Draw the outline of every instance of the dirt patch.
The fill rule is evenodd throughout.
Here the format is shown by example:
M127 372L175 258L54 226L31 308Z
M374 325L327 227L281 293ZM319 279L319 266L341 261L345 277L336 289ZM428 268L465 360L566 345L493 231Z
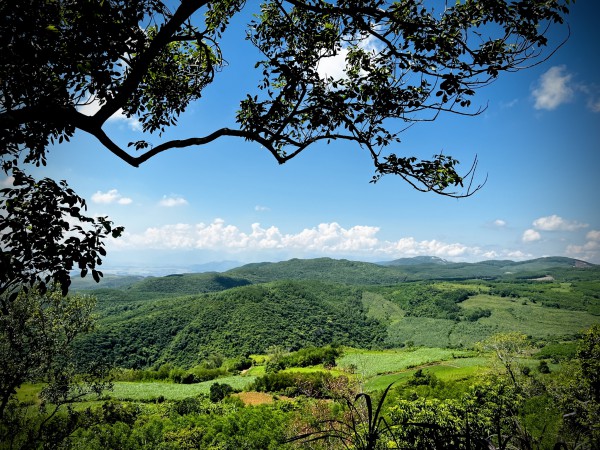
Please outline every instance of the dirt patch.
M273 396L269 394L265 393L257 392L240 392L242 393L232 394L238 397L243 401L245 405L251 405L270 404L274 402Z
M252 392L242 392L231 395L239 397L245 405L251 405L270 404L274 403L275 400L271 394L260 392L250 391ZM280 400L286 400L291 401L292 399L288 397L281 396L276 397Z

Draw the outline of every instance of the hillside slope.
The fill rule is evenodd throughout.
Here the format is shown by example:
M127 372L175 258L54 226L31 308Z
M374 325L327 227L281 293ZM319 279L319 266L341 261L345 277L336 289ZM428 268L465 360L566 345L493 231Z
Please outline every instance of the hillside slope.
M78 358L84 361L101 357L113 364L123 367L144 367L166 361L190 367L212 353L230 356L264 352L270 345L279 345L288 349L296 349L311 345L323 345L334 343L360 347L369 347L382 344L385 338L385 327L375 319L368 318L362 302L362 292L352 287L316 282L292 282L283 281L255 286L246 286L211 294L138 301L133 308L123 308L101 319L97 331L80 339L77 344Z

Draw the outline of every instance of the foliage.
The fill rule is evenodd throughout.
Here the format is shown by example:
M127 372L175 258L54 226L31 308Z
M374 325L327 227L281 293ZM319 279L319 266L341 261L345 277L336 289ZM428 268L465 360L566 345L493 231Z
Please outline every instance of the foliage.
M88 367L85 376L79 372L73 363L71 345L76 336L89 331L93 324L92 310L93 298L77 295L63 298L60 289L48 290L42 294L33 289L26 292L22 290L14 300L8 302L3 295L3 310L0 316L0 442L10 442L11 448L31 448L41 442L58 444L78 427L82 416L68 408L62 407L90 393L99 394L109 383L100 381L105 374L101 366ZM43 382L44 386L39 395L40 403L31 411L16 398L17 389L25 382Z
M313 347L311 346L283 355L271 357L266 366L266 371L274 371L281 370L292 367L306 367L321 364L327 367L332 367L336 365L335 360L341 353L339 349L331 346L321 347Z
M161 449L170 450L209 448L264 450L287 448L283 443L286 428L293 414L280 409L261 406L253 407L243 407L232 399L213 404L207 397L195 397L181 400L158 408L144 408L136 414L135 420L113 421L106 420L101 416L98 422L77 431L70 441L73 448L123 450Z
M496 449L515 448L528 448L522 445L520 433L516 419L521 400L514 388L498 379L474 385L470 391L457 400L433 400L418 399L414 401L402 400L388 410L392 438L399 448L424 449L487 449L492 448Z
M29 0L0 8L0 45L2 56L0 108L1 146L6 168L14 164L23 147L25 162L45 163L49 142L68 140L78 129L87 132L118 157L136 167L161 152L174 148L202 145L230 135L260 144L282 164L317 142L335 140L351 141L368 152L376 170L373 182L387 174L397 174L418 190L454 196L470 195L479 188L470 181L462 193L465 175L458 174L456 159L440 153L423 160L382 150L399 142L399 136L407 123L434 120L441 111L473 116L483 110L470 107L475 92L505 72L511 72L544 59L542 48L548 44L546 32L550 25L563 23L569 1L511 2L463 1L432 11L419 0L390 3L378 0L331 3L308 0L264 1L248 26L247 41L254 46L260 78L257 88L249 88L239 104L235 128L217 128L205 136L168 141L153 147L144 139L127 144L142 153L135 156L120 147L102 128L111 115L120 112L138 120L145 133L161 133L177 123L178 116L214 82L226 63L219 47L231 19L250 5L238 0L218 2L182 1L173 5L173 12L160 0L124 0L48 2L44 0ZM319 72L319 64L331 57L343 58L344 76L336 78ZM85 115L81 107L92 104L98 108L92 115Z
M261 377L258 377L249 387L250 390L255 390L261 392L274 392L293 397L300 395L317 398L329 398L332 394L329 387L333 376L327 372L318 371L305 373L299 372L286 372L268 373Z
M529 351L531 346L525 334L517 332L503 333L496 334L479 344L479 348L485 351L492 351L500 363L505 369L514 384L517 385L517 377L518 357L526 355Z
M229 385L224 383L223 384L219 383L215 383L210 386L209 399L213 402L218 402L222 400L226 397L233 392L233 388Z
M600 403L600 325L595 325L586 331L581 342L577 353L577 357L581 364L581 369L584 379L589 386L593 400Z
M83 361L102 355L118 366L138 369L168 362L186 368L199 364L211 354L221 354L227 357L235 357L264 352L270 345L281 345L287 350L295 350L312 345L319 346L335 343L369 348L384 341L385 328L375 320L368 318L361 300L361 290L350 287L314 282L278 282L270 284L240 287L202 296L171 298L140 303L138 307L108 316L100 321L98 331L77 342L78 358Z
M13 187L0 190L0 242L0 296L8 296L7 302L13 300L21 288L26 289L35 287L42 295L52 281L61 287L63 295L67 293L70 283L70 272L78 268L83 278L89 271L97 283L103 273L96 268L103 263L101 258L106 255L103 242L107 236L118 237L124 231L122 227L112 227L112 222L105 217L91 218L82 214L86 207L85 201L73 192L64 181L59 183L47 178L38 181L15 168L13 172Z
M403 284L390 295L390 299L398 304L405 311L408 316L435 318L440 319L460 320L463 313L459 303L463 302L471 295L471 291L463 288L453 289L438 289L436 285L431 283L417 283L413 284ZM470 314L468 320L473 321ZM485 312L481 317L485 316Z

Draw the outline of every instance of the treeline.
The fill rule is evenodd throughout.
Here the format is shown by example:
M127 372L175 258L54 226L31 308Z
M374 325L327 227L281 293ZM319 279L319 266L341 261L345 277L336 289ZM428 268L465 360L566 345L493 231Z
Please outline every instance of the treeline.
M471 288L467 285L463 288L439 288L435 283L429 282L424 283L406 283L396 288L387 294L387 298L399 305L405 312L407 316L418 317L425 317L439 319L447 319L457 321L464 320L471 321L475 321L482 317L489 317L492 312L488 309L479 309L466 312L459 304L467 299L477 291L472 286Z
M339 348L330 346L322 347L317 347L311 346L297 351L282 355L272 355L266 365L266 372L275 372L293 367L304 367L313 366L321 364L325 367L329 368L336 365L336 358L342 355Z
M505 282L501 281L489 283L489 294L507 298L518 299L547 307L581 311L586 311L595 315L600 315L600 282L592 280L583 280L559 283L530 280L519 280L512 282Z

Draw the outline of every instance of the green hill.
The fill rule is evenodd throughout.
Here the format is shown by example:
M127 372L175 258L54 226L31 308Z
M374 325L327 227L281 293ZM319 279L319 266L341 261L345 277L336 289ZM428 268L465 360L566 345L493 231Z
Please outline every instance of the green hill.
M149 277L142 280L127 287L131 291L182 295L189 294L194 294L220 291L250 284L250 281L242 278L229 276L220 273L208 272L210 273L186 274L177 274L160 277Z
M406 280L406 274L395 268L386 267L372 263L326 258L318 258L316 259L296 259L275 263L259 263L249 264L226 272L227 275L243 278L255 283L260 283L279 280L320 280L353 285L388 284L395 284Z
M102 357L113 364L124 367L144 367L166 361L185 366L193 366L212 353L233 356L264 352L269 346L278 345L288 349L298 349L306 346L336 343L359 347L369 347L382 344L385 338L385 327L375 319L368 318L363 304L361 291L351 287L317 282L297 282L282 281L261 285L241 287L211 294L138 301L130 308L123 308L100 319L97 331L81 339L77 344L79 359L83 361Z
M599 266L575 259L560 257L549 257L519 262L507 260L493 260L474 263L455 263L432 257L416 257L375 264L371 263L327 258L307 259L296 259L275 263L261 263L249 264L226 272L225 274L249 280L253 283L259 283L278 280L321 280L354 285L389 285L406 281L447 279L452 280L514 278L532 278L544 276L551 270L567 269L600 270Z
M185 366L197 364L212 353L235 357L252 353L263 353L272 344L295 350L312 345L320 346L334 343L357 347L397 347L407 345L442 347L467 347L497 332L521 331L538 340L570 339L587 326L600 322L600 266L586 266L566 258L545 258L517 263L510 261L492 261L474 264L422 264L385 267L374 264L322 258L274 263L251 264L223 273L185 274L136 280L119 288L89 291L98 298L98 330L77 342L80 360L94 360L101 357L115 365L123 367L148 367L164 362ZM425 282L418 277L430 277Z

